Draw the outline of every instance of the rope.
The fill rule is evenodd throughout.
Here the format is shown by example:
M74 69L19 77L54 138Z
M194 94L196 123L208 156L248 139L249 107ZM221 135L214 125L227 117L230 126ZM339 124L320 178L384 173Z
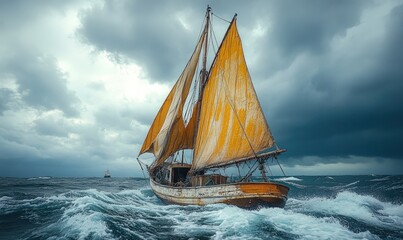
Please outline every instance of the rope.
M284 176L286 176L285 171L284 173L283 169L279 163L278 159L275 157L274 157L276 160Z
M250 177L253 173L258 167L259 165L256 166L254 170L253 168L258 161L257 159L254 164L250 170L247 175L240 180L240 182L242 182Z
M228 87L225 81L223 80L221 80L220 83L224 86L224 90L225 96L230 105L230 106L234 113L244 135L256 159L258 158L257 155L256 151L255 151L251 142L248 136L240 119L239 118L238 113L236 112L234 104L229 97L229 92L230 92ZM237 75L236 77L238 77Z
M272 177L273 175L273 174L269 165L267 164L267 168L268 168L271 175ZM266 165L264 165L265 166L266 168Z
M145 181L146 181L146 177L144 173L144 170L141 164L142 163L139 159L138 157L137 159L138 163L142 171ZM146 167L148 165L146 165L143 163Z
M210 23L210 31L211 35L210 33L211 44L213 48L214 54L215 55L217 54L216 47L217 49L219 45L217 40L216 35L213 28L212 19L210 21L211 25ZM214 45L215 43L215 47Z
M228 23L231 23L231 21L229 21L221 17L220 17L212 12L211 13L212 15Z

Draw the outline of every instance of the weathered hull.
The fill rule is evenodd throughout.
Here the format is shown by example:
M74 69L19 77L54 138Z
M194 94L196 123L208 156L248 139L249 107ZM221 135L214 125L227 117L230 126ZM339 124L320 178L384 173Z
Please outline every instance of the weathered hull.
M192 187L174 187L160 184L150 179L150 185L155 194L164 202L181 205L204 205L218 203L222 203L234 205L245 208L255 208L260 206L273 207L284 207L286 201L289 188L281 184L269 182L254 182L236 183L216 185Z

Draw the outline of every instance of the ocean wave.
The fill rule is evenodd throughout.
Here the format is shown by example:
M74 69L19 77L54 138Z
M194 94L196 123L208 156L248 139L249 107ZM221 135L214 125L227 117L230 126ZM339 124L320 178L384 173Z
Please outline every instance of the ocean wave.
M394 204L386 202L383 202L371 196L365 195L359 195L359 194L347 191L344 191L337 194L336 198L312 198L305 200L300 200L292 199L299 203L300 209L303 212L313 212L330 215L339 215L356 219L357 221L364 222L373 226L382 226L389 229L396 230L403 230L403 205Z
M31 181L32 180L45 180L50 179L52 178L48 176L45 176L41 177L36 177L28 178L27 180Z
M329 187L323 187L321 188L327 189L331 189L340 191L341 190L346 190L352 187L353 186L357 185L360 181L358 180L344 185L333 186Z
M62 193L46 194L28 199L15 198L6 196L0 197L0 204L6 204L0 211L0 217L4 216L6 208L11 216L17 216L28 225L35 226L31 230L26 227L24 237L28 239L165 239L317 239L379 239L387 236L396 237L403 230L403 209L402 205L382 201L370 196L337 189L338 194L333 197L311 197L304 199L290 197L284 209L274 208L265 208L254 210L247 210L224 204L216 204L204 206L189 206L165 205L155 196L150 187L142 185L140 189L130 189L118 190L113 192L92 188L77 190L70 190ZM339 187L346 188L357 185L359 181L349 181L340 184L346 184ZM287 184L296 184L305 188L298 180L288 180ZM309 181L304 178L304 184L310 186ZM367 179L361 181L367 183ZM310 192L304 190L300 192Z
M276 229L285 233L288 233L299 239L379 239L376 235L371 234L369 231L355 232L351 230L337 219L333 217L316 217L309 214L299 213L291 210L279 209L273 208L275 209L262 209L258 212L265 216L265 221L272 224Z
M385 176L387 177L372 179L368 181L374 182L381 181L388 181L390 179L389 176Z
M392 186L386 189L386 190L390 190L388 191L393 190L398 190L403 189L403 185L400 185L396 186Z
M360 181L359 180L345 185L343 186L340 187L348 187L358 184Z
M3 201L5 201L13 199L12 197L7 196L4 196L0 197L0 202Z
M280 178L277 178L273 180L283 182L289 185L291 185L297 188L302 188L300 189L307 187L305 186L304 185L295 183L295 181L297 182L302 181L304 180L294 177L284 177Z
M286 182L285 180L285 184L286 183L293 186L301 189L307 187L305 185L299 184L292 182Z
M277 181L282 181L286 182L291 181L303 181L302 179L294 177L281 177L283 178L279 178L273 179Z
M113 193L93 189L76 190L56 195L24 200L26 205L25 209L30 209L33 211L44 211L48 208L57 203L63 203L58 205L61 212L57 220L33 231L30 237L43 238L51 238L66 237L76 239L98 238L99 239L114 239L110 224L119 224L119 227L129 229L122 224L128 221L135 223L137 217L141 219L147 219L147 215L152 216L159 215L156 211L156 207L159 201L155 196L148 194L149 189L122 190L121 192ZM22 206L23 200L16 204L20 211ZM36 219L30 218L31 221L38 220L38 216ZM137 235L129 235L134 238ZM143 235L139 234L137 238Z
M178 215L181 211L178 206L172 217L177 219L175 226L176 233L189 233L194 236L198 236L202 234L208 236L212 239L258 239L266 238L255 234L265 228L266 236L269 235L274 239L291 239L289 238L307 239L378 239L376 235L371 234L369 231L355 232L351 230L337 219L332 217L316 217L308 214L297 212L291 209L286 210L278 208L263 208L259 210L250 211L232 206L218 204L205 208L201 211L184 212Z

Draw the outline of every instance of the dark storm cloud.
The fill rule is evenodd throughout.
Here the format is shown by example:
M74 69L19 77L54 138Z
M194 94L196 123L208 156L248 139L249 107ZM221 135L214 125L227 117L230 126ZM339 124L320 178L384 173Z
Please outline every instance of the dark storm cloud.
M268 9L270 13L269 18L272 22L272 29L271 36L276 46L280 48L283 55L294 55L302 51L307 51L319 54L327 48L331 39L338 35L344 35L347 29L359 23L361 13L364 5L369 3L369 1L350 1L345 1L288 1L279 1L274 4Z
M158 2L158 3L146 1L106 1L102 7L96 6L82 13L81 20L83 26L78 32L81 37L87 42L94 45L99 50L105 50L119 59L119 56L128 57L132 59L146 70L150 76L159 80L165 80L166 76L173 76L173 71L177 73L175 61L187 62L184 58L183 48L190 50L197 40L194 36L199 29L192 28L188 33L184 27L180 25L178 18L173 13L178 11L181 7L175 5L170 2ZM198 24L189 23L190 26L201 26L202 15L194 19Z
M202 26L202 21L208 1L156 1L107 1L101 6L96 6L81 13L82 28L78 29L78 34L84 41L94 46L98 51L107 51L118 62L125 58L129 58L144 68L153 81L175 81L186 64L195 45ZM256 5L239 1L236 5L226 6L219 2L214 4L224 17L230 20L238 7L245 5L251 5L250 9L256 9ZM248 21L248 14L245 13L243 18L245 25Z
M356 56L352 48L351 52L341 53L342 58L337 61L331 61L330 51L323 50L320 57L304 65L308 69L319 69L311 76L297 75L298 79L293 81L294 90L290 89L285 95L284 100L272 112L273 117L272 122L273 132L277 133L277 140L290 150L286 156L299 157L313 155L326 157L337 156L345 156L344 161L349 162L355 159L346 156L350 155L400 159L403 155L403 149L400 145L403 141L403 72L401 65L403 58L401 43L403 42L403 31L401 27L403 23L403 5L396 7L387 15L384 27L385 34L378 43L367 46L364 54ZM298 158L293 158L287 163L291 165L301 163ZM357 36L363 39L360 43L367 44L365 36ZM263 102L266 109L269 103ZM313 54L318 54L316 50L312 50ZM335 158L340 162L344 159Z
M260 18L259 22L268 32L262 40L257 42L254 46L259 46L260 51L255 51L254 54L257 59L252 69L257 81L261 77L266 78L285 68L287 68L291 62L301 54L307 52L311 54L320 55L327 51L332 39L337 36L341 36L345 35L347 30L359 23L362 12L371 2L368 1L278 1L277 2L263 3L261 8L266 10L254 18Z
M58 109L62 111L68 116L77 116L79 113L76 108L79 101L75 94L67 88L66 76L60 71L56 64L56 60L52 57L24 53L18 51L15 53L8 57L4 56L0 59L0 68L1 72L0 77L5 78L14 78L18 86L18 91L27 105L37 108L48 110Z

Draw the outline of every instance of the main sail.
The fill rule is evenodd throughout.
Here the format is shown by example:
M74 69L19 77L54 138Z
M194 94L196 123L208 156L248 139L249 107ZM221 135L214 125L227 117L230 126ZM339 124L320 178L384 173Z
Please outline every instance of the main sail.
M234 163L258 156L260 152L265 151L274 146L274 141L261 108L248 71L243 52L241 40L236 27L236 19L234 18L221 45L211 69L209 77L204 89L201 104L201 109L192 165L192 169L197 170Z
M193 119L186 127L183 118L183 108L193 79L203 43L206 35L202 34L192 56L184 70L169 94L160 109L147 135L139 154L140 155L146 152L154 153L155 159L153 166L157 166L164 162L168 157L180 149L193 148L195 125Z

